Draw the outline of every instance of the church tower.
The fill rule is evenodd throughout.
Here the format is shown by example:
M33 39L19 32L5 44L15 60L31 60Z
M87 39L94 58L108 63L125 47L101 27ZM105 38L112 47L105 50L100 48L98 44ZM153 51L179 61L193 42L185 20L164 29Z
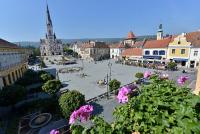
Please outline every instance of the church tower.
M162 23L161 25L160 23L159 28L157 32L157 40L162 40L163 38L163 34Z
M63 55L63 45L61 40L56 38L56 35L54 31L53 30L53 26L50 14L49 7L48 9L48 4L46 4L46 24L47 30L46 34L45 39L41 39L40 42L40 48L41 56L48 56L59 55Z

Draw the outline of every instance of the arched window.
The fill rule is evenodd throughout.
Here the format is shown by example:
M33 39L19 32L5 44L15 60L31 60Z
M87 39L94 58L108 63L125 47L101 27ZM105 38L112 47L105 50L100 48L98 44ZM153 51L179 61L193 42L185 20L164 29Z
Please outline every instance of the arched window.
M158 51L156 50L154 50L153 53L153 55L158 55Z
M150 51L145 51L145 55L149 55L150 53Z
M165 51L164 50L160 50L159 53L159 55L165 55Z

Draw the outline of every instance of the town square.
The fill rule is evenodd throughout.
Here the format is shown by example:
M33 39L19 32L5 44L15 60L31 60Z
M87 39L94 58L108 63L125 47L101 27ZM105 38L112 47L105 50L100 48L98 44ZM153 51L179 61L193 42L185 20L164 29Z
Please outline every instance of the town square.
M16 1L10 0L1 0L0 5L0 57L0 134L147 134L200 134L200 40L200 18L198 14L199 4L198 0L184 1L178 0L148 1L126 0L122 1L106 0L99 1L63 0L58 1L48 0L35 1L20 0Z

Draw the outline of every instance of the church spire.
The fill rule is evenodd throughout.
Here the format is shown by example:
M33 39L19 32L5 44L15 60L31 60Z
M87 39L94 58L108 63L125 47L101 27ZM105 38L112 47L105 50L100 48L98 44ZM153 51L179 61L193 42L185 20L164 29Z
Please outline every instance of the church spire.
M49 10L48 5L47 3L47 24L52 26L52 23Z
M47 35L49 39L53 39L53 35L54 31L53 33L53 27L51 18L48 6L47 2L46 5L47 5L46 14L47 15L46 18L47 16L46 21L47 25L46 23L47 27Z

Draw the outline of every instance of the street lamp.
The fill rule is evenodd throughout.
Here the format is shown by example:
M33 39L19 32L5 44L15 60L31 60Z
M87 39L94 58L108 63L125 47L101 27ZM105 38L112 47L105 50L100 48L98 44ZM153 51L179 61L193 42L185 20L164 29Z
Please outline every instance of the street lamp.
M108 66L110 71L110 76L109 81L111 81L111 70L112 64L109 60Z

